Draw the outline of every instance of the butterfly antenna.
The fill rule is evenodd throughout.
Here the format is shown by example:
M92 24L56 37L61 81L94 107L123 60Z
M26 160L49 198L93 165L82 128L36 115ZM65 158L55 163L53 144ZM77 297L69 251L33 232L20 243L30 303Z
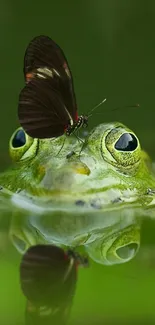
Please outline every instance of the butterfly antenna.
M94 107L88 112L87 117L89 117L93 115L91 113L97 108L103 104L107 99L106 98L104 99L98 104Z
M113 111L124 108L136 108L140 107L140 104L136 104L132 105L128 105L120 107L113 108L112 111Z

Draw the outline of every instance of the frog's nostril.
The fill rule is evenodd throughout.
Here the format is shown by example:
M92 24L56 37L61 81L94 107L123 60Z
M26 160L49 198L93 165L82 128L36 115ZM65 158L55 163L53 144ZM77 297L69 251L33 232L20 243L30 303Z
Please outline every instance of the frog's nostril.
M116 252L119 257L120 258L126 260L124 259L129 259L133 257L134 257L137 252L138 248L139 247L137 243L131 243L127 245L119 248L116 251Z
M26 242L15 235L12 236L12 241L14 245L17 249L19 251L22 253L24 253L26 250Z

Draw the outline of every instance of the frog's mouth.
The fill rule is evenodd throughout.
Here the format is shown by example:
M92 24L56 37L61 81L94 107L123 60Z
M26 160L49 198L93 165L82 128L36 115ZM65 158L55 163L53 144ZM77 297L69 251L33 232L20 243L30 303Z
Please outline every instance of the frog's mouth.
M17 207L28 213L33 213L37 215L56 214L61 213L59 214L65 213L69 215L73 214L74 215L95 214L108 212L113 211L113 212L126 209L139 209L142 216L144 216L147 214L147 210L155 204L155 200L153 196L148 194L149 193L139 195L137 190L133 190L127 189L123 190L117 187L115 188L106 188L95 191L92 190L90 191L78 193L69 191L56 190L52 191L48 190L48 191L39 189L35 195L31 195L25 191L21 191L20 193L15 193L11 195L11 201L15 207Z

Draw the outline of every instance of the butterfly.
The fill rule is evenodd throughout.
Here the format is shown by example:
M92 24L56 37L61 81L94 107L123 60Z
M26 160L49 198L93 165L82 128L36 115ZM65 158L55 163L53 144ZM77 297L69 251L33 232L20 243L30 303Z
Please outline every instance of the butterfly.
M20 265L20 282L22 291L27 300L26 311L26 324L66 324L72 305L73 298L75 293L78 276L78 270L79 266L86 267L88 266L88 259L84 256L79 255L77 252L70 250L65 252L62 248L51 245L37 245L29 248L23 256Z
M29 44L25 52L24 61L24 76L26 84L24 88L21 91L19 96L18 115L21 126L23 127L27 134L34 138L48 138L57 137L65 134L68 136L81 127L87 127L88 123L88 115L84 115L78 116L77 107L72 75L66 58L61 48L50 38L46 36L36 36Z

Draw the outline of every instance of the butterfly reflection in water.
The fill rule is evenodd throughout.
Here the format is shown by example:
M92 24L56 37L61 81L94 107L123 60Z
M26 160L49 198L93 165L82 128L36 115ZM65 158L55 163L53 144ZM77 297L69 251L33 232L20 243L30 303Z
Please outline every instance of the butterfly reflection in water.
M20 266L20 282L22 291L27 300L25 319L26 325L47 325L51 324L58 325L64 325L67 323L76 289L79 266L86 267L88 266L88 261L87 257L82 256L71 250L67 251L52 245L38 245L30 247L23 257Z

